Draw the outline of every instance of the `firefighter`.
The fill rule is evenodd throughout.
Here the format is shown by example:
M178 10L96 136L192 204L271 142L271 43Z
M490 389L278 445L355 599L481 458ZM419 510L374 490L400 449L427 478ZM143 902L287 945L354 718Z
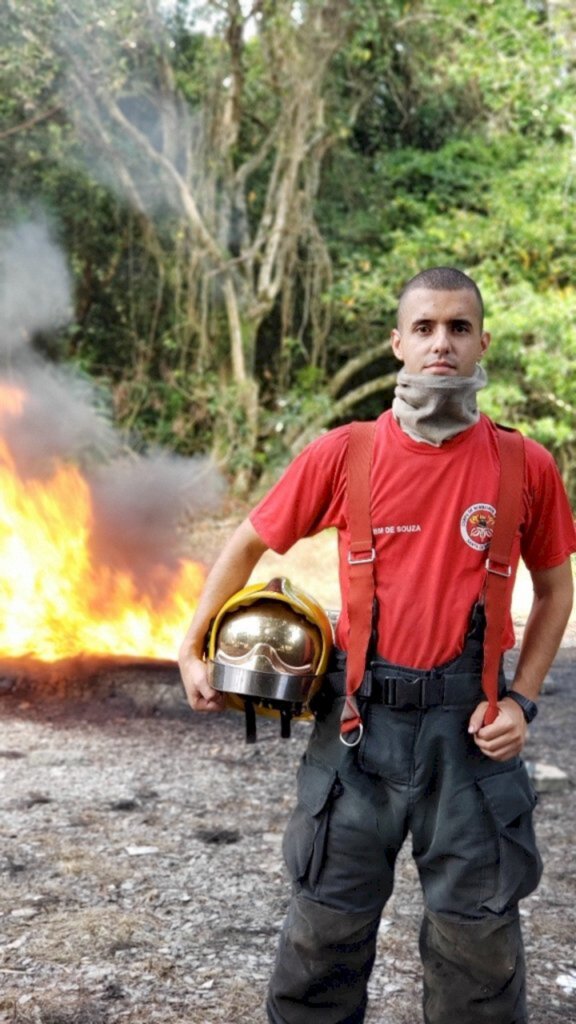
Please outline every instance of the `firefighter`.
M271 1024L359 1024L364 1020L380 915L393 887L395 858L409 832L423 893L424 911L420 940L424 984L423 1009L425 1024L526 1024L527 1012L519 901L537 886L542 868L531 821L535 798L521 756L542 683L558 647L570 613L573 596L570 554L576 550L576 535L567 497L554 461L542 447L526 438L521 520L513 548L510 591L520 554L531 575L534 594L515 673L508 690L501 670L496 719L485 725L487 705L481 687L485 619L482 599L487 551L496 518L499 471L498 427L477 409L477 392L487 383L481 361L491 341L483 325L482 296L473 280L455 268L436 267L420 273L403 288L391 343L401 364L393 406L377 420L370 484L376 595L373 649L368 667L371 685L357 696L363 724L355 742L339 741L349 634L347 557L349 538L346 471L349 426L332 429L306 448L232 536L212 569L180 653L180 665L189 703L198 711L220 711L224 696L210 686L203 654L209 624L225 602L244 587L259 558L269 547L283 554L300 538L332 526L338 530L342 604L330 666L316 705L314 728L298 776L298 800L287 826L283 850L294 888L268 993L267 1012ZM501 649L514 645L509 613Z

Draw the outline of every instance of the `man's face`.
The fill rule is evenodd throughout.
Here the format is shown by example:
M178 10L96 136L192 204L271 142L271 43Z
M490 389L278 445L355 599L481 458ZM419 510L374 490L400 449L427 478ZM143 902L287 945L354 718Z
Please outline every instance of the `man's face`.
M482 330L479 304L473 291L467 289L448 291L415 288L408 291L401 302L398 315L398 326L392 331L391 338L393 351L408 373L444 376L471 376L490 342L490 335Z

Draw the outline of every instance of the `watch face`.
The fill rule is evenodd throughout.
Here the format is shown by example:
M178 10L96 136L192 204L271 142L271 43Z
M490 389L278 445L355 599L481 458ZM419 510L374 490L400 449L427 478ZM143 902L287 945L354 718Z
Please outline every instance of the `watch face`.
M538 710L537 704L525 696L514 691L510 691L507 695L513 699L522 709L526 722L529 723L535 718Z
M528 700L523 708L526 719L528 723L532 721L535 717L537 713L538 709L536 704L532 701Z

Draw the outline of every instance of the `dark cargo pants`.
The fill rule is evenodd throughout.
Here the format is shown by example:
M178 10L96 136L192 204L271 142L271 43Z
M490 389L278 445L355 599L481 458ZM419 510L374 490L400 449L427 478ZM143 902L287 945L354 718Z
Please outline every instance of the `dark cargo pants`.
M267 1004L269 1022L276 1024L361 1024L365 1017L367 983L373 965L380 914L392 891L395 859L409 831L424 895L425 913L419 941L424 973L424 1019L427 1024L524 1024L527 1020L523 953L517 903L537 886L542 866L535 845L531 819L535 796L520 758L500 763L484 758L466 731L471 710L481 698L478 672L479 646L469 643L464 655L450 668L469 674L470 706L399 710L370 702L363 703L364 736L358 748L348 749L338 740L341 699L319 716L298 776L298 802L286 829L284 855L295 889L281 936Z

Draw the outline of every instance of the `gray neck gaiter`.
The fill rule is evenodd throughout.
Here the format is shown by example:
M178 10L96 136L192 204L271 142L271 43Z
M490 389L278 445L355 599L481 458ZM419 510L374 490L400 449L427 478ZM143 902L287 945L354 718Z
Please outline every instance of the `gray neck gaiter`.
M414 440L437 446L478 422L480 414L477 407L476 393L487 384L487 377L483 368L478 364L473 375L469 377L451 376L440 376L429 374L409 374L402 369L398 374L392 411L402 430Z

